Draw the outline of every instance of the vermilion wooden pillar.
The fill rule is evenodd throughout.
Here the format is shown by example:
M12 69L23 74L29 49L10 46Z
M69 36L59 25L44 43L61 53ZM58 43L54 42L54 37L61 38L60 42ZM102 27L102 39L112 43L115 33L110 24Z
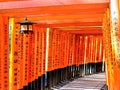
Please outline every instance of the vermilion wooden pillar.
M20 34L19 37L19 58L18 63L19 61L18 68L19 71L18 76L18 85L19 83L18 88L19 90L23 89L23 73L19 73L22 72L23 72L23 34Z
M113 68L114 72L113 70L114 73L111 73L111 76L113 76L113 85L109 85L112 87L113 87L114 90L119 90L120 88L120 84L119 86L120 81L119 77L118 79L120 72L120 66L119 68L120 64L120 40L119 36L120 32L119 34L120 30L120 21L119 6L119 0L110 0L110 12L111 16L110 21L111 19L111 39L112 43L111 41L112 46L112 50L113 62L114 66L113 64ZM109 89L111 90L111 88Z
M9 63L8 59L9 61L8 54L8 48L9 44L8 41L9 43L8 38L8 31L9 33L8 26L8 17L7 17L0 15L0 22L1 20L0 27L0 90L9 90L9 65L8 65Z
M120 88L120 84L119 86L120 79L118 78L120 73L120 67L119 69L120 63L120 46L119 31L120 31L119 28L120 24L118 23L120 23L119 18L120 20L119 15L120 17L119 12L119 8L118 3L119 5L119 0L110 0L110 12L108 8L106 15L105 16L104 23L103 28L104 26L103 31L104 31L103 33L104 37L105 53L106 59L105 57L106 61L105 59L106 63L106 67L107 67L106 69L107 73L106 71L107 77L107 82L109 90L119 90Z
M112 60L112 54L108 52L112 52L111 42L110 44L111 40L110 35L110 11L108 8L104 16L103 23L103 37L104 43L104 47L105 53L104 51L105 59L105 63L106 69L105 67L106 71L106 77L107 75L106 80L106 85L110 87L110 77L109 79L110 75L110 70L111 70L109 62L113 61Z
M18 37L19 32L18 27L17 29L17 25L16 27L14 20L15 22L14 18L10 18L10 22L11 26L10 24L10 29L11 37L10 35L11 40L10 45L11 43L10 47L11 45L10 50L10 70L9 68L10 74L10 81L9 86L10 84L10 90L17 90L18 88L18 82L19 84L18 80L19 80L18 74L19 76L18 72L19 68L18 70L18 52L19 54L18 49L18 45L19 45L18 41L19 35ZM21 83L23 86L22 82ZM20 88L22 88L21 86Z

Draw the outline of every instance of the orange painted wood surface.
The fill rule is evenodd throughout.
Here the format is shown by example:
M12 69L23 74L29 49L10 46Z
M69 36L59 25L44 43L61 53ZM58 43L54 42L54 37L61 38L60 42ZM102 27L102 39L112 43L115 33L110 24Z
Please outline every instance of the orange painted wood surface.
M20 39L19 44L19 51L20 49L19 54L19 60L18 58L19 62L18 66L19 72L23 72L23 57L24 59L23 54L23 34L20 34L19 37L19 41ZM18 89L22 89L23 87L23 73L18 73L18 82L19 86L18 84Z
M103 42L99 35L102 37L102 23L104 15L105 12L107 7L109 7L109 0L98 0L86 1L80 0L76 1L70 0L71 1L62 0L58 0L60 1L53 0L51 3L49 0L45 1L42 0L38 2L39 1L33 0L19 0L21 1L15 0L0 0L0 13L6 16L6 17L1 18L3 17L1 15L0 19L2 22L2 24L0 24L1 29L0 34L0 53L1 57L0 59L3 64L0 64L1 65L0 69L1 74L0 75L0 82L4 83L5 84L0 84L0 88L7 90L8 86L8 66L8 60L9 60L7 55L9 51L8 50L8 33L7 29L8 29L7 17L14 17L15 19L14 24L14 28L12 32L12 58L10 64L10 69L12 74L12 78L10 77L11 83L10 81L11 89L11 90L15 90L23 88L23 86L27 86L28 84L36 79L40 76L46 73L45 68L46 70L46 28L49 27L51 28L49 35L48 66L48 71L51 71L56 69L63 68L68 66L85 64L90 63L95 63L102 62L103 58ZM15 24L16 22L21 21L22 21L24 17L28 17L30 21L34 21L38 23L34 28L34 34L20 34L19 31L19 26ZM113 71L108 72L111 74L112 72ZM89 35L93 35L92 37ZM116 82L116 86L118 85ZM3 72L5 71L6 73Z
M18 63L19 59L17 58L19 58L18 54L19 56L19 52L18 48L19 50L19 45L18 41L19 37L19 31L17 27L19 26L15 25L14 20L15 22L14 18L12 23L10 24L14 25L11 27L13 27L11 31L12 32L11 35L12 33L11 38L11 53L10 68L10 75L11 73L10 80L10 87L11 85L10 90L17 90L18 82L18 81L20 78L19 77L19 73L18 75L19 71L18 65L19 61Z
M0 85L0 90L8 90L9 88L9 74L8 61L9 63L8 58L8 31L9 33L8 28L8 18L1 15L0 16L1 23L0 26L0 82L1 80Z

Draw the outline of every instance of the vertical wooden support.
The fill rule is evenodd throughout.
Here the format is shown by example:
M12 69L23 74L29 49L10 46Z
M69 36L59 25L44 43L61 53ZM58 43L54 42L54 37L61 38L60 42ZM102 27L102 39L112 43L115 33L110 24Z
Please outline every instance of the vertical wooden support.
M11 28L11 33L12 31L11 35L12 33L11 38L11 47L10 62L10 90L17 90L18 79L17 75L18 77L18 52L19 54L18 49L18 37L19 31L18 26L15 25L14 20L12 17L10 20Z
M114 48L114 51L112 52L116 52L113 54L115 54L115 58L116 62L120 63L119 62L120 56L119 58L120 54L119 49L120 51L119 45L120 41L119 43L119 37L118 39L119 33L118 34L119 30L119 15L118 4L118 0L113 0L115 1L111 0L111 4L110 2L111 8L110 7L111 15L111 36L112 44L112 48Z
M37 84L38 90L41 90L42 86L41 83L42 69L42 35L41 30L38 30L41 28L37 27L35 31L37 32L37 46L38 52L37 50L38 56L37 55L38 61L38 73Z
M91 47L92 39L91 41L92 36L90 34L89 36L89 49L88 54L89 54L88 58L89 58L88 62L90 67L90 74L94 73L93 72L92 66L91 55L91 51L92 45Z
M102 62L103 57L102 59L103 55L103 41L102 37L99 37L99 40L100 44L99 42L100 47L99 58L99 62Z
M77 75L77 71L78 73L80 72L76 70L76 67L78 67L77 63L78 51L78 41L77 43L78 39L76 34L74 37L74 60L75 72L75 78Z
M34 32L35 34L34 33L35 41L34 49L35 47L34 51L35 55L34 53L34 62L35 60L34 64L35 62L34 69L34 76L35 74L34 81L34 89L37 89L37 85L38 73L38 63L39 49L39 43L38 42L39 38L39 34L38 30L36 26L34 26L34 27L36 31Z
M32 59L31 64L31 77L32 75L31 79L32 83L31 81L31 88L32 86L31 90L34 90L35 86L34 84L35 76L35 35L34 34L36 33L33 33L32 38L32 45L31 50L32 54L31 59ZM33 31L37 30L36 29L34 25L33 26Z
M84 61L84 42L85 44L84 40L84 36L80 35L82 36L79 36L79 40L80 39L78 44L79 48L79 52L78 50L79 54L78 52L79 56L79 66L81 67L82 65L81 72L81 76L84 76L85 75L85 71L83 70L85 70Z
M46 59L47 63L46 61L47 65L46 63L47 67L46 65L47 77L47 86L48 90L50 90L52 86L52 69L53 65L51 64L53 64L52 59L52 37L53 33L52 33L51 29L48 28L47 31L46 35L47 37L47 42L46 46L47 44L46 51L47 49L46 54ZM48 52L47 53L47 51L48 51Z
M9 67L8 62L9 64L8 59L9 61L8 54L9 53L8 50L9 43L7 42L9 42L8 39L9 38L8 35L9 30L8 29L8 17L7 17L0 15L1 24L0 25L0 90L8 90L9 88Z
M9 66L8 66L9 65L9 61L8 60L10 59L8 58L8 53L10 52L8 51L8 18L7 17L4 17L4 26L3 26L4 27L3 30L1 30L4 36L3 36L3 38L2 38L4 41L2 41L3 44L2 45L4 45L4 50L3 53L0 55L3 56L2 58L3 58L3 63L2 64L5 66L3 67L3 71L5 71L3 72L4 73L3 79L4 78L4 82L3 83L4 83L4 86L3 87L4 87L4 90L8 90L9 87L9 81L8 81L8 78L9 78ZM3 48L2 48L3 49ZM3 54L3 55L2 55Z
M119 39L120 35L120 22L119 18L120 20L119 7L119 0L109 0L111 1L110 6L111 20L111 34L112 48L112 56L114 57L113 59L113 63L112 63L114 72L115 73L110 75L115 77L113 77L113 84L112 82L113 85L109 85L112 87L113 86L113 89L116 90L114 89L119 90L120 88L119 84L120 80L120 79L117 79L118 76L119 78L120 70L120 37Z
M3 86L2 86L2 75L3 75L2 68L3 67L1 62L2 62L2 60L1 57L0 57L0 81L1 83L0 83L0 90L2 90L3 89ZM2 52L1 52L2 45L1 45L2 43L1 43L1 39L3 38L1 37L2 32L0 31L0 56L1 56L1 54ZM2 27L2 25L0 25L0 27ZM2 19L2 18L1 18ZM1 29L0 29L1 30Z
M65 36L65 54L64 52L65 56L64 59L65 63L64 67L65 67L64 71L65 75L65 79L63 76L65 82L66 81L68 80L68 47L69 43L68 38L68 33L66 33Z
M94 55L95 53L95 61L93 62L97 63L99 59L98 58L99 46L99 40L97 36L95 39L95 48L94 46L95 50L94 53L95 51Z
M46 70L45 72L46 68L46 28L42 28L42 42L43 40L42 45L43 53L42 51L43 55L43 66L42 64L43 68L43 83L44 81L43 86L43 90L45 90L45 76Z
M20 34L19 37L19 53L18 66L18 72L19 70L18 75L18 90L22 90L23 88L23 73L19 73L22 72L23 72L23 34Z
M28 80L28 90L31 90L32 88L32 50L31 50L33 46L32 44L33 42L33 33L31 31L29 34L28 41L29 45L28 43L28 56L29 54L28 59L28 70L27 74L28 72L28 78L27 76Z
M84 46L84 74L88 74L88 70L86 60L87 62L87 49L88 37L86 35L84 38L84 43L85 41Z
M95 65L94 69L95 67L94 72L97 73L98 71L97 70L99 67L97 63L98 63L99 59L99 55L98 55L100 51L100 47L98 46L100 46L99 42L99 38L98 37L100 36L96 36L95 38L94 36L94 47L92 48L95 48L93 57L96 57L93 59L94 67Z
M28 70L28 43L29 45L28 41L28 37L29 37L27 33L25 34L23 34L23 45L24 43L23 48L23 58L24 56L23 61L23 75L24 73L23 78L23 85L24 85L23 89L26 90L27 90L28 80L28 72L27 74Z
M110 22L110 11L108 8L107 11L105 15L104 15L103 30L104 44L105 49L104 47L105 51L105 61L106 69L107 81L107 85L110 87L107 89L113 90L113 81L114 83L113 78L113 64L112 66L114 59L114 52L112 50L112 45L113 41L111 44L111 37Z
M46 39L48 39L48 46L49 44L48 49L48 62L47 71L49 72L53 70L53 65L52 52L53 54L52 46L53 38L52 40L53 34L51 29L49 29L49 32L47 29L47 36L50 36Z

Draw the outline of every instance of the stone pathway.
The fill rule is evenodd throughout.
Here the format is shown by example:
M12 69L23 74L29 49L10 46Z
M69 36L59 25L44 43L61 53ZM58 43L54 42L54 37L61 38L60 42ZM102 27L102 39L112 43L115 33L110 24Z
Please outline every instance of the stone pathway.
M97 73L99 74L88 75L81 78L78 78L74 80L71 82L70 82L63 86L58 88L59 87L52 89L55 90L101 90L101 89L106 83L106 82L105 78L106 80L105 73Z

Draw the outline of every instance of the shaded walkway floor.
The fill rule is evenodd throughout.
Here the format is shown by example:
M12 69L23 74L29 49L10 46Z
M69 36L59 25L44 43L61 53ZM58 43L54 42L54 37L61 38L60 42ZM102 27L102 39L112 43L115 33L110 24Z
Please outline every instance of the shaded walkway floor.
M52 90L101 90L104 85L105 85L106 81L105 73L97 73L99 74L88 75L81 78L78 78L74 80L71 82L70 82L63 86L55 89L55 88Z

